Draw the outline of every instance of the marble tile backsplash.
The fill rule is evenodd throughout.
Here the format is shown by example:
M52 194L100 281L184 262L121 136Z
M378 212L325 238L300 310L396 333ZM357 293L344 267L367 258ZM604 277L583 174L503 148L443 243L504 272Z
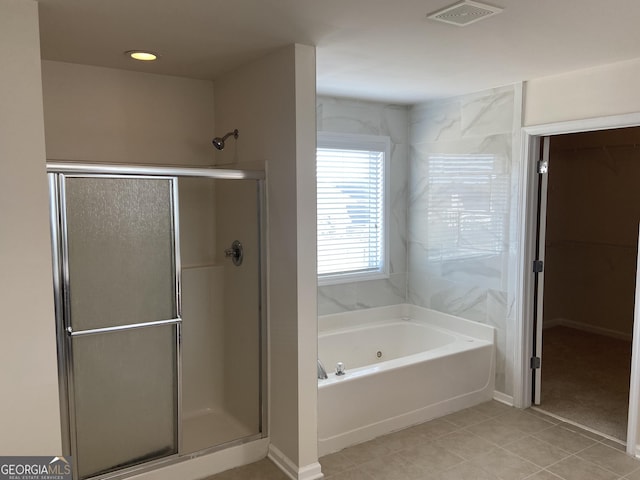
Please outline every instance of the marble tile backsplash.
M318 286L318 314L322 315L360 309L404 303L406 299L407 265L407 180L409 149L409 107L354 100L339 99L327 97L317 97L317 131L387 136L391 139L389 219L389 247L390 277L382 280L371 280L334 285Z
M497 331L496 390L513 395L512 373L515 278L518 262L514 255L518 232L517 218L520 168L518 155L514 155L514 142L521 126L514 119L516 85L469 95L406 107L353 100L318 97L317 108L318 131L326 131L390 136L392 144L390 199L390 277L386 279L318 287L318 311L320 315L407 302L494 326ZM478 231L457 240L461 244L452 249L445 245L434 246L434 210L447 212L448 195L472 198L487 208L479 214ZM457 166L446 162L465 161L472 169L475 157L491 161L484 186L462 181L452 187L434 179L432 159L436 157L443 169L456 173ZM488 212L492 212L492 226L485 228L482 222ZM458 228L464 231L466 218L457 218ZM476 252L459 255L441 253L456 251ZM490 244L490 252L477 253Z
M405 303L407 287L406 282L407 276L405 272L398 274L392 274L386 279L322 286L318 288L318 307L319 315L338 313L368 308L378 307Z
M497 331L496 390L512 396L511 373L513 367L510 363L512 345L510 341L514 321L512 308L515 285L513 274L517 260L513 255L516 229L513 223L517 209L519 162L513 152L514 139L519 127L514 121L515 86L510 86L461 97L417 105L410 110L410 143L408 197L408 302L494 326ZM442 238L435 233L437 227L448 234L447 241L456 245L441 244ZM435 216L433 211L444 212ZM441 175L435 182L435 174Z

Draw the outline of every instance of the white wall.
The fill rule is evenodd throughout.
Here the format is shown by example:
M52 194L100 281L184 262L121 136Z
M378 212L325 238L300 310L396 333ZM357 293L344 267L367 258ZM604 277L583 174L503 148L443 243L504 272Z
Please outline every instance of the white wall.
M235 71L215 82L216 102L215 116L219 132L226 132L238 128L241 134L233 149L225 150L218 158L220 163L232 162L244 168L267 164L268 232L268 276L270 355L270 433L273 457L290 468L292 475L320 473L317 463L317 383L315 365L317 354L315 200L315 52L312 47L292 45Z
M636 59L558 75L536 79L525 82L524 125L531 126L564 121L640 112L640 98L637 80L640 76L640 59Z
M391 140L391 153L389 179L390 187L388 230L389 228L389 278L322 286L318 287L318 315L330 314L359 309L404 303L407 295L407 179L409 148L409 107L357 100L319 97L317 101L317 127L319 132L330 132L389 136Z
M2 388L0 399L0 452L4 455L57 455L62 453L57 380L54 313L53 306L47 186L45 172L45 155L37 3L23 0L0 0L0 104L0 160L3 170L0 179L0 302L3 308L2 327L2 346L0 350L0 384Z

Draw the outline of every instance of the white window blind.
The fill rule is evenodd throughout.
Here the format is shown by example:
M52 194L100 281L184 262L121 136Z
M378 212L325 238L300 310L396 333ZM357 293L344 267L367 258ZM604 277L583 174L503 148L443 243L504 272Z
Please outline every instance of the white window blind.
M507 240L507 219L509 204L509 175L505 172L495 155L485 154L430 155L428 159L428 192L427 229L428 256L430 261L461 259L499 255L504 251Z
M325 280L384 274L386 270L385 261L385 168L388 140L384 137L372 143L370 137L335 135L319 136L317 154L317 258L319 278Z

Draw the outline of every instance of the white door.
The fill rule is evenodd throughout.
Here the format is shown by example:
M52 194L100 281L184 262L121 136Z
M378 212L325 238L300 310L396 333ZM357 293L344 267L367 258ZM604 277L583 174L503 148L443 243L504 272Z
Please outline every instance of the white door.
M534 330L534 355L531 361L531 366L534 370L533 379L533 402L536 406L541 404L542 356L542 345L543 337L542 333L543 321L544 289L544 272L547 202L548 177L547 172L549 164L550 137L542 137L542 151L541 160L537 163L538 179L538 209L536 249L536 259L532 267L535 275Z
M634 456L638 455L638 436L639 418L638 411L640 407L640 312L640 233L637 254L637 262L635 292L633 335L630 384L629 407L627 433L627 444L626 449L627 453Z

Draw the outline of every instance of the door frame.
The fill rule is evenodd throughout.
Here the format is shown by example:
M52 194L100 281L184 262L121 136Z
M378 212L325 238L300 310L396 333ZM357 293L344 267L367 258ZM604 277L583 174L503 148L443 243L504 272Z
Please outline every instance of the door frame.
M522 409L532 406L532 380L533 372L530 366L530 360L533 355L533 341L534 329L533 306L535 301L534 276L531 268L536 255L536 226L538 185L536 164L539 157L542 137L566 134L640 126L640 113L628 114L546 124L527 127L523 127L521 141L521 168L519 210L518 214L520 221L520 239L517 256L521 261L518 268L516 291L516 341L514 347L514 405ZM627 441L627 454L640 457L640 434L638 426L640 401L640 322L634 322ZM640 300L636 295L635 312L636 317L640 316ZM636 277L636 291L640 290L640 282Z
M536 163L537 171L537 183L536 233L535 262L541 262L544 266L546 247L546 235L548 188L548 172L541 172L538 166L544 163L547 169L549 165L550 143L550 136L538 137L541 142L541 153ZM532 357L542 359L543 345L544 291L544 281L545 273L543 267L539 272L534 272L533 282L535 295L533 317L534 319ZM541 402L541 392L542 368L536 368L532 373L533 380L532 385L533 390L532 403L538 406Z

